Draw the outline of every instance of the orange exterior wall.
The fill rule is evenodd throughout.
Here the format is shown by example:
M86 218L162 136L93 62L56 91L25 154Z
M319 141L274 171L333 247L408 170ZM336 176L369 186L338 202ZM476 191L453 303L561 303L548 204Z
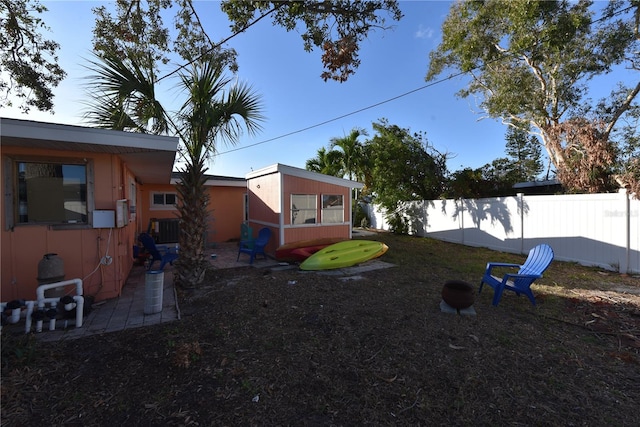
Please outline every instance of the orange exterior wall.
M210 188L210 210L211 214L209 224L208 243L219 243L233 241L239 241L241 224L244 220L244 212L245 196L247 192L246 187L229 187L215 186Z
M46 225L18 225L7 231L5 212L1 210L2 214L1 245L0 300L5 301L16 299L35 300L37 286L38 264L46 253L56 253L64 262L65 280L79 278L83 280L84 294L94 296L97 301L114 297L119 295L133 264L132 247L135 243L135 223L121 228L103 229L69 226L65 230ZM128 183L134 179L116 155L84 152L64 152L13 147L3 147L2 156L20 155L25 156L35 156L39 159L54 159L84 158L93 160L94 172L94 194L95 210L116 210L116 200L130 198ZM100 264L100 260L106 256L110 257L109 265ZM0 173L4 187L5 170ZM2 169L6 165L2 161Z
M173 193L177 192L174 186L169 184L147 184L140 187L138 191L138 201L137 210L139 213L139 218L136 225L137 234L144 232L147 232L151 218L162 219L172 219L178 217L178 212L175 208L171 208L151 210L151 198L153 192Z
M283 197L284 243L328 237L335 237L347 239L351 238L350 212L351 208L351 189L346 187L288 175L284 175L283 192ZM323 224L320 222L308 225L291 226L291 219L289 214L289 210L291 205L291 194L314 194L318 195L318 201L316 217L321 221L321 213L322 209L320 196L323 194L332 194L343 195L344 207L343 218L344 224Z
M279 245L279 237L281 206L280 203L281 198L280 191L280 174L270 174L247 180L249 223L253 230L254 237L256 237L260 228L269 227L272 233L268 244L264 251L270 254L275 254L275 250Z
M209 198L209 209L210 213L207 230L207 245L218 243L240 240L240 227L244 217L244 199L246 192L246 187L220 186L208 186ZM151 218L164 219L178 217L178 211L174 208L151 210L151 196L153 192L176 193L176 188L172 184L162 185L143 185L138 191L138 203L139 220L136 227L138 233L147 231Z
M274 256L276 248L281 245L297 241L328 237L351 238L350 212L351 206L351 189L346 187L280 173L274 173L248 179L249 223L256 236L260 227L268 226L272 231L272 237L266 251ZM292 226L290 216L291 194L315 194L319 197L324 194L342 194L345 203L343 224L327 224L317 223ZM321 218L321 202L318 198L318 205L317 218Z

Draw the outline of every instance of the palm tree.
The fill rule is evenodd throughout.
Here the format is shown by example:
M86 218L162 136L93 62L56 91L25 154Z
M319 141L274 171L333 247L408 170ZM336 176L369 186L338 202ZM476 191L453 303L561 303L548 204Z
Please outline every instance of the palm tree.
M364 147L357 139L361 136L367 136L366 130L358 128L354 128L347 136L340 138L331 138L330 145L332 151L337 147L341 149L341 166L342 176L347 176L349 180L358 179L363 179L367 170L368 157L365 152ZM354 201L352 204L352 220L356 219L357 205ZM352 191L352 200L358 200L358 191L354 188Z
M182 219L181 226L180 244L183 249L176 263L176 283L184 287L201 284L209 264L204 251L208 212L208 194L204 186L206 168L205 163L208 158L215 154L217 143L222 142L230 144L236 143L245 127L249 134L254 134L260 130L259 122L262 120L260 99L252 90L250 86L243 84L232 84L232 79L224 76L223 71L215 60L195 64L189 73L180 74L181 82L179 87L187 93L188 97L178 113L179 131L185 146L186 165L181 171L181 180L177 187L179 198L178 210Z
M95 126L160 134L170 130L179 136L184 147L183 153L185 165L181 170L181 180L177 187L179 201L178 206L181 227L180 240L181 253L174 276L177 284L186 287L193 287L202 283L208 264L204 251L204 241L208 212L208 195L204 187L207 159L214 155L219 142L235 145L244 128L252 135L260 129L259 123L262 119L260 98L246 84L232 84L232 79L224 76L222 68L214 57L203 58L187 72L180 74L179 88L187 92L186 100L175 117L171 117L155 98L156 81L152 64L140 64L133 60L104 57L93 63L92 71L96 74L90 78L89 90L93 93L86 116Z
M345 174L342 169L342 152L335 150L331 150L327 151L325 147L318 149L316 157L308 160L307 161L305 166L307 170L324 174L341 177Z
M84 118L95 127L119 130L125 130L144 133L163 134L168 132L170 119L163 107L156 99L155 88L157 83L152 64L143 65L116 55L106 55L89 62L91 66L87 67L93 74L88 77L87 91L90 101L86 102L87 108Z
M361 165L364 156L362 144L357 140L361 136L365 136L368 134L364 129L354 128L349 135L341 138L332 138L330 141L330 148L333 149L337 147L341 149L342 153L342 169L344 173L350 180L355 178L360 180L362 173L362 169Z

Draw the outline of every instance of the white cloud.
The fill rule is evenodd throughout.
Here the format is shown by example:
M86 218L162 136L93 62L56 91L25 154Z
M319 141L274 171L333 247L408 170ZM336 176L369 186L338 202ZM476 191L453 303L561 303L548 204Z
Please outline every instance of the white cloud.
M430 27L426 27L426 28L421 25L420 25L418 30L414 34L416 38L423 39L430 39L432 38L434 34L434 30Z

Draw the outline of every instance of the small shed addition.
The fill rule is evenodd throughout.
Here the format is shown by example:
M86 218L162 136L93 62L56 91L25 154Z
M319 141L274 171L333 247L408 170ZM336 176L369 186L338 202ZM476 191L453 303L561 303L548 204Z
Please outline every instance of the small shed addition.
M277 247L284 244L304 240L329 237L350 239L352 231L352 189L362 189L362 183L279 164L274 164L246 175L248 204L248 222L256 235L259 228L266 227L272 228L272 238L267 248L267 253L274 254Z

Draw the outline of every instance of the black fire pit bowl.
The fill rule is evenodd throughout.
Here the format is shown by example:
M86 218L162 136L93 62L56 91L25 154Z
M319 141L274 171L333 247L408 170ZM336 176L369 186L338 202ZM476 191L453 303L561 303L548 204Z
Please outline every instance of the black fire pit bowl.
M459 280L450 280L445 283L442 292L442 298L445 303L454 308L460 310L470 307L474 304L475 298L475 290L474 286L466 282Z

